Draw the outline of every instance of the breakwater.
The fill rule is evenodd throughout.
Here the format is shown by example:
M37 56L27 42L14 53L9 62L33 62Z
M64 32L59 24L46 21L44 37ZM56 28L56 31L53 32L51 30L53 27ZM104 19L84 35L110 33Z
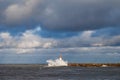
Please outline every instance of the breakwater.
M68 66L74 66L87 67L120 67L120 63L69 63Z
M120 67L120 63L68 63L68 66L79 67ZM47 66L47 64L0 64L0 67L42 67Z

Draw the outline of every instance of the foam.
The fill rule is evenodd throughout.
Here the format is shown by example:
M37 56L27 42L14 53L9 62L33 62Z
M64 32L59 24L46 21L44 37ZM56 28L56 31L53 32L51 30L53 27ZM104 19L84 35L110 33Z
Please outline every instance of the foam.
M52 59L45 61L47 62L49 67L54 66L68 66L68 62L63 60L62 57L59 57L59 58L55 60L50 60Z

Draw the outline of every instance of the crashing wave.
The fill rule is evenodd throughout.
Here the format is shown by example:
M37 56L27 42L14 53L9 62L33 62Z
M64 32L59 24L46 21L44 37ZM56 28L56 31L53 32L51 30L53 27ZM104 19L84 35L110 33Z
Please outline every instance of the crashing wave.
M54 60L49 60L45 61L47 62L49 67L56 66L68 66L68 62L63 60L61 55L58 59Z

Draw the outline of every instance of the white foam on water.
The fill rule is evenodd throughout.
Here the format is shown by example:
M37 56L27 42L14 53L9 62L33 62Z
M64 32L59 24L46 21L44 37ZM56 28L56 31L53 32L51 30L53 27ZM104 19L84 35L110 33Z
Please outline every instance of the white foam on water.
M46 62L48 63L48 67L57 66L68 66L68 62L63 60L62 57L57 58L59 59L53 60L47 60Z

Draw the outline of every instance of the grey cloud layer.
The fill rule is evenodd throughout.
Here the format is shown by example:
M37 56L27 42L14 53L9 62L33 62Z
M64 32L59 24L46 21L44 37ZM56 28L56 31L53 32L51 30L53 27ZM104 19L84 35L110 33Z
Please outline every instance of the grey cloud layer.
M42 28L50 30L56 30L67 31L65 30L71 31L75 30L73 31L79 30L77 31L84 30L90 30L97 29L105 27L116 26L120 26L120 1L118 0L26 0L18 1L14 0L8 1L10 0L5 0L0 2L0 4L4 4L7 2L8 4L0 6L0 14L1 20L0 18L0 23L4 25L6 24L10 26L11 25L17 26L21 26L25 25L26 26L30 25L30 26L42 25Z
M16 64L21 63L25 63L23 64L28 63L26 64L31 63L44 63L42 62L46 63L46 60L50 59L54 59L61 53L64 59L68 61L69 62L82 62L82 63L84 62L89 63L87 62L91 63L95 62L110 63L112 62L119 63L120 59L119 56L120 58L120 47L82 47L80 48L65 48L49 49L0 49L1 56L0 59L0 63L18 63ZM25 53L27 54L15 54L20 51L23 51Z

